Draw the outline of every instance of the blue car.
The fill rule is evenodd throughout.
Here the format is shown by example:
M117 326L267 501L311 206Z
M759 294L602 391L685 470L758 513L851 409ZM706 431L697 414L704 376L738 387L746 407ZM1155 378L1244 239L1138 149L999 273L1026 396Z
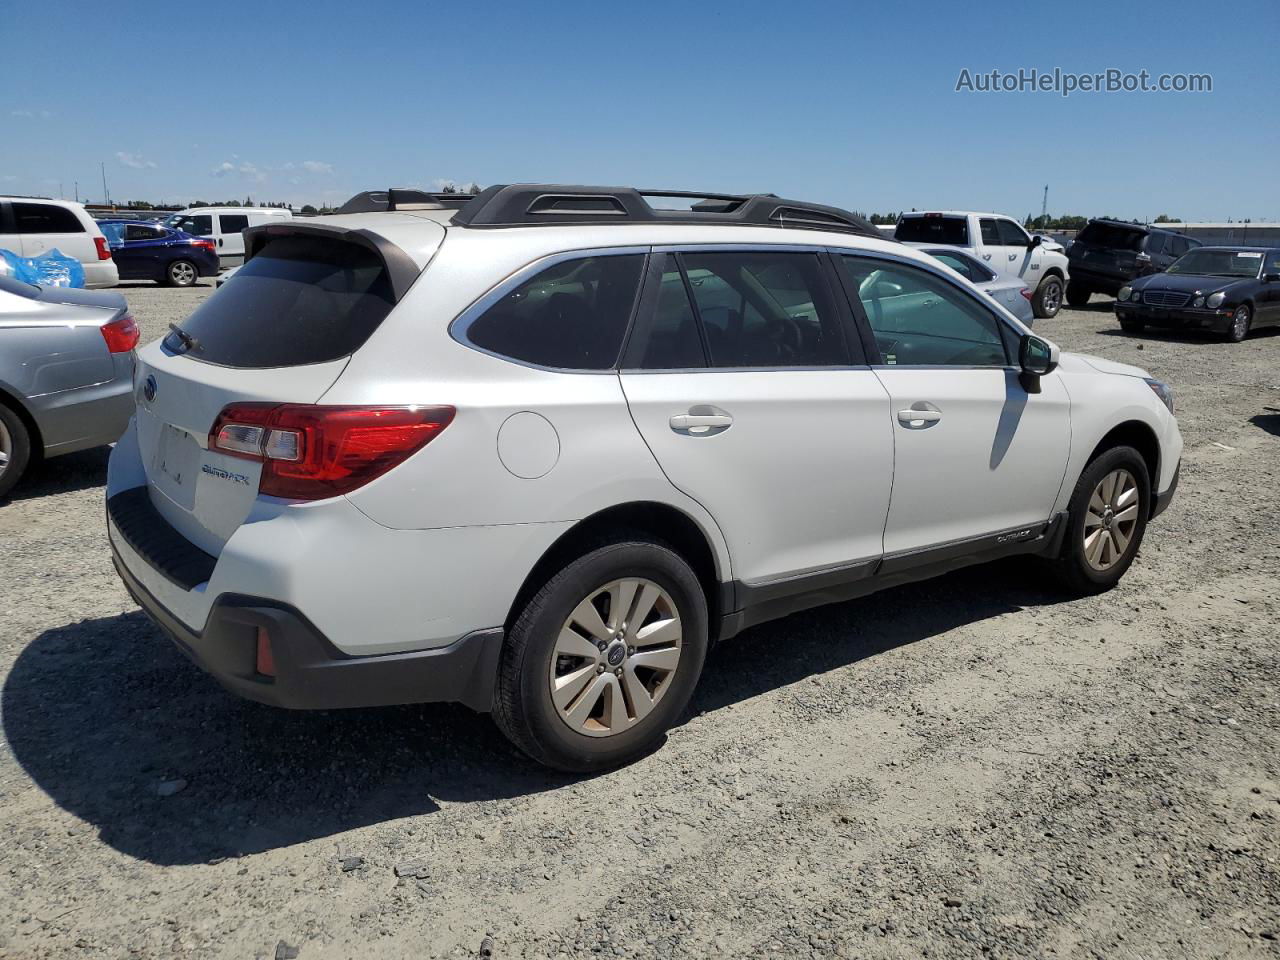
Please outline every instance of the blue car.
M106 239L122 280L151 280L171 286L186 287L194 285L199 277L217 276L220 262L212 239L195 236L157 224L128 221L100 221L99 225Z

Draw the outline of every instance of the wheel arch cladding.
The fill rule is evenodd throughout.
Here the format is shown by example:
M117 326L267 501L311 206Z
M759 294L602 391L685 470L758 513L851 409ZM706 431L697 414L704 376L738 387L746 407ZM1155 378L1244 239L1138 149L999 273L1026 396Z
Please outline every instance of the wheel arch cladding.
M546 550L527 576L517 593L506 618L504 629L508 632L531 597L558 571L589 551L606 543L637 537L650 539L672 548L690 565L702 586L708 609L708 623L714 625L720 616L728 611L721 597L721 585L711 544L697 522L676 507L656 502L633 502L608 508L581 520L563 534Z
M1153 429L1145 423L1135 420L1129 420L1114 427L1104 436L1091 453L1087 462L1091 463L1106 450L1119 446L1131 446L1141 454L1148 471L1150 483L1148 502L1150 508L1158 491L1160 462L1160 448L1159 441Z

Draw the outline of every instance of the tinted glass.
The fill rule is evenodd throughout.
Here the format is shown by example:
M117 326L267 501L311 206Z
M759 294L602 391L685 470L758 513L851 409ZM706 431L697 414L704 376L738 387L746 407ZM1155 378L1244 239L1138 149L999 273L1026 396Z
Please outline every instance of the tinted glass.
M946 251L926 251L940 261L958 272L972 282L987 282L994 278L993 273L973 260L960 254Z
M1004 244L997 223L994 219L980 219L980 228L983 244L999 246Z
M564 261L547 268L511 291L467 327L466 337L474 345L497 354L536 365L563 369L602 370L614 367L634 304L644 260L642 254L593 257Z
M695 315L687 293L684 280L674 257L668 256L662 277L655 312L646 332L640 364L641 369L683 369L705 367L706 361Z
M1167 273L1177 275L1195 275L1249 278L1258 276L1262 259L1262 253L1258 251L1232 250L1204 248L1194 250L1179 259L1168 268Z
M180 217L174 223L174 228L196 236L210 236L212 232L212 215L192 215Z
M712 367L772 367L840 365L850 362L840 326L840 319L816 254L753 252L700 253L687 251L682 257L707 344Z
M905 242L915 242L957 246L968 246L967 222L965 218L940 216L905 217L898 222L894 235L895 239Z
M239 214L232 215L224 214L219 214L219 220L220 232L224 234L231 233L239 233L248 227L248 219L247 215Z
M900 365L920 365L1005 366L1008 360L998 323L992 314L973 299L939 278L917 268L890 262L844 256L843 263L858 294L874 334L880 354L879 362Z
M69 209L49 204L28 203L13 201L12 208L18 234L60 233L84 233L85 229L75 214Z
M126 225L124 238L127 240L152 240L162 236L161 231L151 227L140 225Z
M350 354L363 345L394 305L391 288L381 260L370 251L356 245L308 238L286 237L271 240L262 251L239 268L231 279L179 325L200 343L187 354L203 361L234 367L255 368L294 366L330 361ZM164 342L171 351L182 352L182 342L172 334Z
M1154 255L1159 254L1166 251L1166 235L1158 233L1153 233L1148 236L1144 249L1147 254ZM1169 252L1173 252L1171 247Z
M1098 222L1091 222L1086 225L1077 236L1077 242L1086 245L1137 252L1141 247L1146 231Z
M1012 221L1002 219L996 221L999 235L1003 244L1013 246L1024 246L1031 240L1024 230Z

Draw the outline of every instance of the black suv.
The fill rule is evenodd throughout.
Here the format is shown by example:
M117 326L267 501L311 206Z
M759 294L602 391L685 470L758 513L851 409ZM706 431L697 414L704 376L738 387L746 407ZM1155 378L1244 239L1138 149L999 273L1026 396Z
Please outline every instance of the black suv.
M1103 292L1114 296L1120 288L1139 277L1161 272L1189 250L1201 245L1199 241L1165 230L1136 223L1101 219L1089 220L1068 248L1070 278L1066 292L1067 302L1074 307L1084 306L1094 292Z

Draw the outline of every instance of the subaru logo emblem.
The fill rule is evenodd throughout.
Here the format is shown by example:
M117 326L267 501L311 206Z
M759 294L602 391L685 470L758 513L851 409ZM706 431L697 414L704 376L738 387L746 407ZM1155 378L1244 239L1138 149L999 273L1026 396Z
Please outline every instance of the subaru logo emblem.
M144 382L142 391L144 399L148 403L154 402L157 392L157 382L154 375L149 375Z

